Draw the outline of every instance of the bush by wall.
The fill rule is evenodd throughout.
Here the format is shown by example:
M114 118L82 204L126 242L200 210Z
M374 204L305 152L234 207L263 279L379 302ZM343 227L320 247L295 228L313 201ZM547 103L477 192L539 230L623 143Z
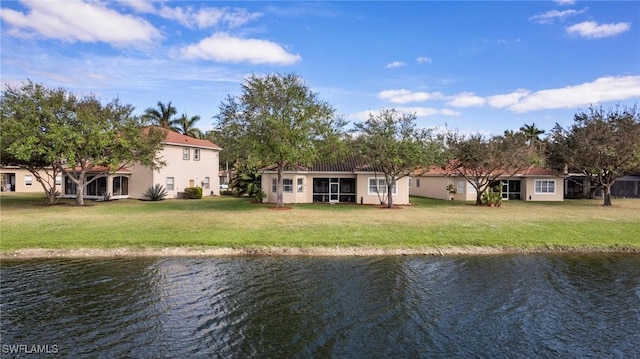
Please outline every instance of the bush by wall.
M201 199L202 197L202 188L200 187L188 187L184 189L184 198L187 199Z

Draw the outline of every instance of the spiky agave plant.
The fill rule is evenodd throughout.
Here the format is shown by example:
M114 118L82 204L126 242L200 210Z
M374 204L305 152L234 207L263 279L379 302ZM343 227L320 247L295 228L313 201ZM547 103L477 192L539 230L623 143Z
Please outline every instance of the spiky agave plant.
M168 193L164 187L160 184L155 184L155 185L148 188L144 194L144 196L149 198L152 201L159 201L164 199L168 194Z

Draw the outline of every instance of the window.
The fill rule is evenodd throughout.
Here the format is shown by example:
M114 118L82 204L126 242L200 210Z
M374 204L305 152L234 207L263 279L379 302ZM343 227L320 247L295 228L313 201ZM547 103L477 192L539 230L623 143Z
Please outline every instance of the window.
M55 184L57 185L61 185L62 183L62 176L60 175L58 175L55 180Z
M457 193L465 193L466 183L466 181L464 180L458 180L457 183L457 187L456 189Z
M303 179L302 178L298 178L297 181L297 191L298 193L302 193L304 189L303 183Z
M166 188L169 192L170 191L174 190L174 177L167 177L166 180Z
M283 179L283 192L286 193L292 193L293 191L293 180L291 179ZM277 192L277 179L275 178L273 179L272 180L272 192L275 193Z
M200 149L194 149L194 161L199 161L200 159Z
M369 178L369 194L386 194L387 190L386 180L383 178ZM397 189L395 184L392 188L392 194L397 194Z
M416 179L416 187L419 188L420 186L420 179Z
M67 195L75 195L77 191L76 183L72 181L69 177L65 176L64 179L64 194Z
M113 195L115 196L128 195L128 177L119 176L118 177L114 177L112 181L112 185Z
M107 192L107 177L101 177L94 180L92 179L96 176L87 177L87 181L93 180L92 182L86 185L86 195L91 196L104 196Z
M209 189L210 187L210 179L209 177L205 177L202 183L203 190L204 189Z
M30 175L25 175L25 185L27 186L31 186L32 184L32 176Z
M555 180L536 180L535 183L535 193L548 194L555 194Z
M183 150L183 160L189 160L190 158L190 149L186 147L184 147Z
M286 193L292 193L293 191L293 180L291 179L283 179L283 192Z

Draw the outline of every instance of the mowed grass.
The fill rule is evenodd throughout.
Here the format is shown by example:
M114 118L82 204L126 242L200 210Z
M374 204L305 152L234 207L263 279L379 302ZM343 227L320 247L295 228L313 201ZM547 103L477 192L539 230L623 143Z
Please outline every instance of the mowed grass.
M274 210L272 204L253 204L247 198L224 197L209 197L198 200L167 200L159 202L124 200L105 202L88 201L85 207L74 206L72 201L64 200L54 206L47 206L43 194L1 194L0 199L0 252L31 248L64 249L89 248L227 247L236 248L292 247L301 248L315 247L420 248L427 247L472 246L536 250L640 250L640 199L614 199L612 208L601 207L601 200L571 200L553 203L508 201L498 208L480 207L467 203L411 197L412 205L395 209L382 209L375 206L312 204L288 205L289 210Z

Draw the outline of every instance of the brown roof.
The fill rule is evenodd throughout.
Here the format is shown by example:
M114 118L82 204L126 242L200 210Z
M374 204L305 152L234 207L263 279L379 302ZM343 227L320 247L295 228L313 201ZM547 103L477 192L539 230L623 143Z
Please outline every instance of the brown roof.
M187 146L207 148L220 150L222 148L208 140L204 139L198 139L188 136L166 129L162 129L167 135L164 143L169 144L174 144L182 146Z
M515 177L545 176L563 176L563 173L561 172L549 169L532 166L513 175ZM453 171L447 171L441 167L433 166L427 169L421 169L414 172L414 175L421 176L427 176L452 175L456 173Z
M285 171L323 172L375 172L374 168L368 165L364 164L356 158L351 158L338 162L320 161L312 164L312 166L290 165L285 168ZM262 169L266 171L272 171L276 169L276 165Z

